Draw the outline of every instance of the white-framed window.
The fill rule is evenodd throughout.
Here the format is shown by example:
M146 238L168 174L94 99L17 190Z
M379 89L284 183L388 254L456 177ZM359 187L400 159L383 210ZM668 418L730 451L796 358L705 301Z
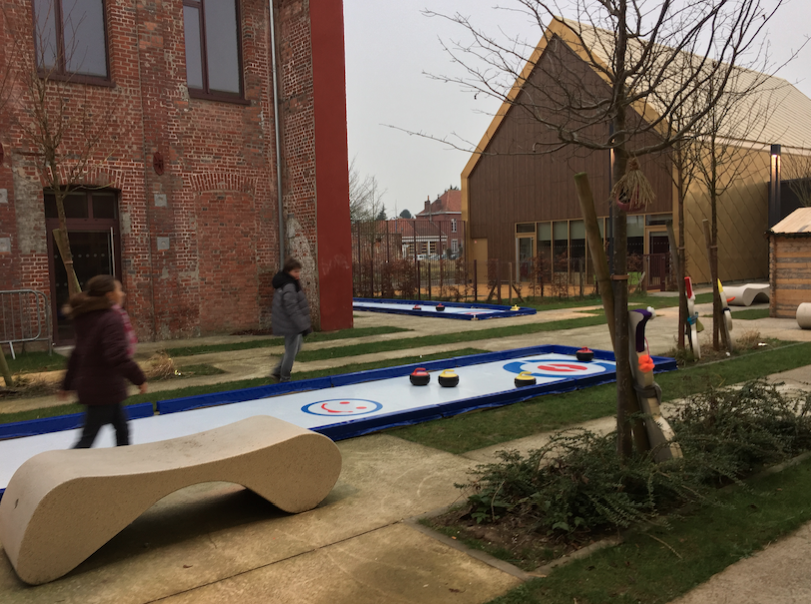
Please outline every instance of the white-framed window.
M457 223L456 219L451 219L451 231L452 233L456 233L457 231Z
M453 253L457 253L459 250L459 241L456 239L452 239L451 242L451 249Z

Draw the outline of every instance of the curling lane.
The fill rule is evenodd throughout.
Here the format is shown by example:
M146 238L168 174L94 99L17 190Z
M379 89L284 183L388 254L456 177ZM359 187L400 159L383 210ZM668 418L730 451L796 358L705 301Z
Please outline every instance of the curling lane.
M336 440L357 436L390 427L417 423L481 408L500 406L546 394L559 393L613 381L616 377L613 353L597 350L592 362L576 361L574 347L551 345L475 355L430 362L420 365L432 373L428 386L412 386L408 377L418 364L276 385L158 402L159 414L130 421L131 442L137 445L190 435L258 415L269 415L326 435ZM45 433L0 441L0 489L4 490L15 471L28 459L41 452L69 448L77 440L80 429L59 429L51 418L1 426L0 437L41 431ZM453 367L460 380L458 387L442 388L437 381L439 371ZM515 376L527 371L537 379L537 385L519 388L514 387ZM95 446L108 447L115 445L111 426L104 426ZM657 372L676 369L673 359L654 357Z

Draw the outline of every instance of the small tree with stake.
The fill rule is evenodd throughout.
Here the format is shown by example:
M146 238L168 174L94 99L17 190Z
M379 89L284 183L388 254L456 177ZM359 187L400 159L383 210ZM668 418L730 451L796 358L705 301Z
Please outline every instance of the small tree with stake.
M78 32L85 17L84 13L63 15L64 36L53 39L47 35L47 24L52 24L55 18L53 11L54 3L35 3L36 7L49 11L47 15L35 15L36 28L33 41L26 35L30 30L30 22L17 23L6 15L7 36L13 41L19 57L16 67L16 78L20 85L11 117L19 132L22 145L21 153L32 156L47 189L53 194L59 221L59 229L54 230L54 237L67 273L69 294L73 296L81 290L74 268L67 227L64 200L81 183L91 163L104 163L113 153L111 142L117 137L111 130L122 90L76 84L74 75L65 72L67 64L79 71L89 49L81 46ZM80 5L75 4L73 10L78 12Z
M702 0L681 4L668 0L571 0L563 5L553 0L515 0L509 10L523 11L546 33L537 50L516 39L506 42L477 28L463 15L426 14L451 20L465 30L473 42L445 47L456 63L467 71L463 77L438 77L441 81L456 82L480 94L498 97L510 109L544 126L546 134L530 148L516 153L553 152L569 146L595 151L609 151L613 154L614 252L613 261L614 349L617 366L617 409L618 451L623 457L632 454L631 432L639 450L649 447L643 427L632 419L638 410L629 363L627 261L627 212L642 209L650 199L634 158L661 152L688 136L725 93L737 65L748 52L756 51L763 30L783 0L778 0L771 9L764 8L764 0ZM583 85L583 64L599 76L605 86L591 89ZM717 84L703 106L691 102L711 81ZM680 125L671 120L676 111L689 109ZM572 51L580 60L579 64L564 60L562 53ZM654 102L654 92L667 90L665 103ZM574 15L577 20L564 19L565 14ZM455 147L449 139L438 139ZM544 78L531 77L540 72Z

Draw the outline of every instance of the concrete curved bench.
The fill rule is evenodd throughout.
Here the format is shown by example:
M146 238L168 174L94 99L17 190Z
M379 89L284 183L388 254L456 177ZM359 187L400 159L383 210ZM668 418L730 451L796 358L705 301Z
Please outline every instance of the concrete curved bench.
M800 328L805 329L811 329L811 303L801 303L798 307L796 313L796 319L798 324Z
M729 301L727 304L737 306L749 306L755 302L769 302L770 298L770 288L768 284L747 284L740 286L727 286L723 288L726 296Z
M341 456L337 447L329 438L268 416L257 416L219 428L185 437L147 444L113 448L51 451L34 456L23 464L13 476L0 503L0 541L19 577L28 584L41 584L58 578L72 570L159 500L176 490L199 483L221 481L240 484L287 512L297 513L312 509L330 493L341 471Z

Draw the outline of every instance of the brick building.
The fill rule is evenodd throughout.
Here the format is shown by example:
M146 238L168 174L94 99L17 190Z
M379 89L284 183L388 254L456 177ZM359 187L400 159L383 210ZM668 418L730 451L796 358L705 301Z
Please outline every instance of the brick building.
M34 89L25 79L37 71L47 97L41 105L66 122L59 164L62 181L76 184L64 206L76 270L81 282L99 271L118 275L128 293L128 309L138 336L144 340L185 337L267 327L273 291L270 282L280 263L281 247L304 262L304 280L318 326L327 331L352 326L342 0L275 0L271 16L268 0L188 0L172 3L107 0L3 0L0 60L14 75L4 80L1 141L4 153L0 175L0 290L30 288L46 292L51 300L57 340L70 340L70 325L57 312L67 295L65 272L51 233L58 225L55 205L43 167L43 154L31 132L36 129ZM278 87L274 95L272 26L274 22ZM79 163L84 149L89 157L76 179L69 174Z
M434 201L426 200L424 209L415 216L418 233L433 234L433 230L428 225L436 225L436 236L425 240L422 245L418 247L418 253L432 255L450 255L454 257L458 256L462 251L465 239L465 234L462 222L462 195L459 189L449 189Z

